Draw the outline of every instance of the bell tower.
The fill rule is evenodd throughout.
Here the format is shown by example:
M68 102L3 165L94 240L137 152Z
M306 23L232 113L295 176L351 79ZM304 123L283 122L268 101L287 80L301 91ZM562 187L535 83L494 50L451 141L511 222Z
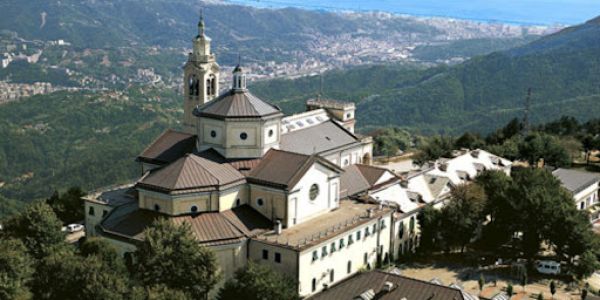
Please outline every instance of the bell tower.
M217 96L219 89L219 65L217 64L215 55L211 52L210 45L211 39L205 35L205 27L203 13L201 13L198 25L198 34L193 40L193 51L188 55L188 59L184 67L184 116L183 123L185 132L196 134L196 119L192 111L198 106L207 103Z

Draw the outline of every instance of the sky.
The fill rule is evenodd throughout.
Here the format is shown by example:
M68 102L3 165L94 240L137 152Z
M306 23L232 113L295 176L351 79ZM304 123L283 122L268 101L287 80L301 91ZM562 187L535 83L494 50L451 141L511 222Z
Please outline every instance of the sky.
M250 5L260 7L295 7L311 9L372 11L380 11L421 16L438 16L487 21L496 21L512 23L549 25L556 24L572 25L581 23L600 15L600 0L231 0L227 2Z

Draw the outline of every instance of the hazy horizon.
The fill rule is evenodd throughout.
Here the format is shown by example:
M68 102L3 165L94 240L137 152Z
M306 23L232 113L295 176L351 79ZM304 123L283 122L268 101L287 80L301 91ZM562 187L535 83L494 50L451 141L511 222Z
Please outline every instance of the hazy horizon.
M392 13L420 16L434 16L486 21L495 21L511 23L552 25L557 24L573 25L581 23L600 15L600 0L493 0L457 0L451 1L429 0L377 0L373 1L355 0L230 0L226 2L262 7L270 7L274 8L293 7L318 10L344 10L367 11L384 11Z

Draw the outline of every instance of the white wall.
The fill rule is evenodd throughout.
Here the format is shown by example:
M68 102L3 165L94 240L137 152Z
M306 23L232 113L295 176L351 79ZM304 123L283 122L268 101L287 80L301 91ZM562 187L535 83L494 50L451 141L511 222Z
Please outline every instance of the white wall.
M288 201L293 198L296 199L296 206L289 205L290 217L296 219L296 224L300 223L326 212L339 206L339 177L332 177L338 174L318 163L315 163L305 174L303 178L291 190L296 191L288 196ZM314 200L310 200L310 189L313 184L317 184L319 188L319 192L317 196Z
M372 233L373 225L379 222L379 219L371 221L367 223L329 239L317 245L302 251L300 255L299 264L299 294L303 297L313 294L323 289L323 284L327 284L330 286L354 274L367 266L364 262L364 254L367 253L368 261L372 268L376 268L378 246L383 246L382 259L387 252L389 256L391 213L381 218L385 223L385 229L380 230L378 225L377 235ZM354 243L348 246L348 236L353 235ZM316 281L316 291L312 292L312 283L313 277ZM340 239L344 239L345 245L341 250L339 247ZM331 244L336 243L336 251L331 254ZM327 255L322 257L322 247L327 247ZM313 253L316 250L318 254L318 259L313 262ZM334 282L330 281L330 271L334 270ZM365 228L368 227L371 235L365 238ZM361 239L357 241L355 233L361 231ZM349 274L347 268L349 260L351 263L351 271Z

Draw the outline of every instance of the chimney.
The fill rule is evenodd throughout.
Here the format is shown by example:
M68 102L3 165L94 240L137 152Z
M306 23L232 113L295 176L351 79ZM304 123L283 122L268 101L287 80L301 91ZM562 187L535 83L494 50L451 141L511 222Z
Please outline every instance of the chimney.
M275 222L274 229L276 234L279 235L281 234L282 230L282 225L280 220L276 220Z
M394 288L395 287L393 283L389 281L386 281L383 286L382 288L382 292L383 291L387 293L391 292Z
M447 163L440 163L438 167L439 167L440 170L446 172L448 167Z

